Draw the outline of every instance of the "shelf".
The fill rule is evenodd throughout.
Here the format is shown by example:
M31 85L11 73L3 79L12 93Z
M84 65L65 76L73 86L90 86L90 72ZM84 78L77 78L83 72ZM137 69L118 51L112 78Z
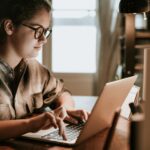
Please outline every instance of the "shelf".
M150 39L150 32L141 32L137 31L136 34L136 38L145 38L143 39L147 38Z
M142 44L140 45L135 45L135 47L133 48L140 49L150 49L150 44Z
M143 71L143 64L136 64L134 68L135 70L135 72L139 72Z

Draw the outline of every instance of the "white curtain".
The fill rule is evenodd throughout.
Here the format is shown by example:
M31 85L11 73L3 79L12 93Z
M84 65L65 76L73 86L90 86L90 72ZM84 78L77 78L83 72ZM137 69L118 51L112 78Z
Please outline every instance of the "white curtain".
M120 47L119 43L120 25L120 21L119 13L116 8L118 7L118 0L98 0L97 3L98 8L97 11L98 15L97 29L98 27L97 42L97 72L95 76L95 84L94 82L95 87L94 92L95 90L95 95L99 95L98 94L102 89L105 83L109 81L114 80L117 67L120 62Z

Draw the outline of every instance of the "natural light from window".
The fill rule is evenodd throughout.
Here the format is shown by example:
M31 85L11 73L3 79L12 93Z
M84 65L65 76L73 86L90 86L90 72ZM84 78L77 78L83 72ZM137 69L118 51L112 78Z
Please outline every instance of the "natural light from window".
M96 71L96 0L53 0L53 25L52 46L52 71L58 73L95 73Z
M38 54L37 58L36 56L37 61L41 63L42 65L42 53L43 55L42 51L42 49Z
M52 0L53 4L53 8L56 10L76 10L74 9L79 10L95 10L96 8L96 0Z

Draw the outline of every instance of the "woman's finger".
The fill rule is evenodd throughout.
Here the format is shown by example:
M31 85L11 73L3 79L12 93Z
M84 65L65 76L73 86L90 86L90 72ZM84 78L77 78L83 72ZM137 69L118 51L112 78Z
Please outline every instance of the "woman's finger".
M58 127L56 119L54 115L52 114L54 113L47 112L45 113L47 118L49 118L50 122L50 124L54 126L54 128L57 128Z
M61 106L61 107L58 108L53 111L56 117L59 117L63 119L67 116L67 113L65 108Z
M67 141L67 137L64 129L62 136L63 138L63 140Z
M74 110L72 111L68 111L68 114L73 117L81 119L83 121L87 121L88 117L88 115L86 111L84 110Z
M66 116L65 121L66 121L73 124L78 124L78 120L77 119L70 116Z
M82 115L83 113L83 118L86 122L88 118L88 115L86 111L84 110L81 111Z
M59 129L59 135L62 136L64 140L67 140L67 137L65 131L65 126L63 120L61 118L57 118L57 122Z
M90 112L88 112L87 111L88 117L92 114Z

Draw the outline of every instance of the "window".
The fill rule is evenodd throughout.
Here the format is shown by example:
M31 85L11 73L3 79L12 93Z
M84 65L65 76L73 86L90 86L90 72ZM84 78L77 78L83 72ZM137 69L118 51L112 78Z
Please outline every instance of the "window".
M52 48L52 64L52 71L56 73L95 73L96 71L96 0L53 0L53 23Z
M146 29L147 27L146 19L145 21L144 18L143 14L136 14L135 17L135 28L138 29Z
M42 50L41 50L36 58L38 61L39 62L42 64L42 56L43 58L42 54Z

